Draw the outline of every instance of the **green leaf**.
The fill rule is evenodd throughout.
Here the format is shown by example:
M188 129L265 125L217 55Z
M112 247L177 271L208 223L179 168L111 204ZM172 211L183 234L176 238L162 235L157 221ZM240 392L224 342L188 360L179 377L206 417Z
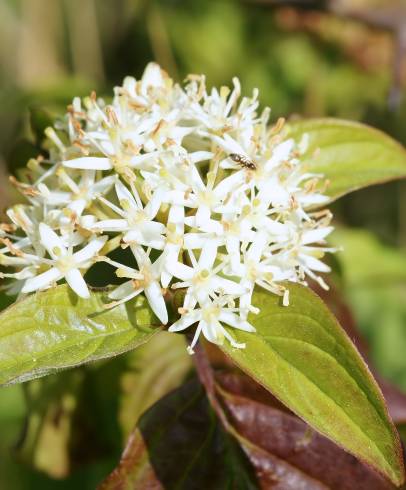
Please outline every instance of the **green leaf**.
M82 300L72 293L66 285L61 285L45 292L37 293L9 307L0 314L0 385L30 380L54 372L59 369L77 366L90 361L115 356L143 344L160 329L151 327L160 325L147 305L146 299L141 295L129 303L105 310L104 303L109 301L105 292L92 292L90 300Z
M401 484L405 479L399 437L388 414L382 394L361 357L334 317L318 296L302 285L289 284L290 294L290 306L282 307L280 298L262 291L255 292L253 303L261 309L261 314L248 318L258 331L255 335L230 328L230 333L237 341L246 343L246 349L234 349L226 342L221 348L240 367L270 391L294 412L317 430L360 459L373 467L396 484Z
M404 147L390 137L378 130L360 123L330 118L312 119L291 122L288 126L288 135L298 141L307 133L309 140L309 145L304 157L304 161L308 166L309 171L322 174L331 182L326 192L332 201L349 192L371 185L406 177L406 151Z

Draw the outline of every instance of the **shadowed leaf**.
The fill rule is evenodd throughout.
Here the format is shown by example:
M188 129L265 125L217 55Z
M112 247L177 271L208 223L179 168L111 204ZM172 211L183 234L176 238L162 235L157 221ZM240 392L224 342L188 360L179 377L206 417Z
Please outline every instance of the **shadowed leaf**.
M210 409L202 388L197 382L193 380L160 400L142 416L136 429L130 438L119 465L101 486L99 490L150 489L185 489L218 488L255 489L252 477L246 470L247 465L244 461L244 456L236 443L222 431L217 420Z
M292 414L280 409L264 392L260 398L261 388L257 386L257 400L251 398L255 383L245 376L229 374L217 375L221 388L222 399L229 415L229 419L239 434L259 448L282 459L311 477L330 488L337 490L352 490L356 481L357 490L386 490L394 487L372 470L358 461L326 438L313 431L310 427L297 417Z

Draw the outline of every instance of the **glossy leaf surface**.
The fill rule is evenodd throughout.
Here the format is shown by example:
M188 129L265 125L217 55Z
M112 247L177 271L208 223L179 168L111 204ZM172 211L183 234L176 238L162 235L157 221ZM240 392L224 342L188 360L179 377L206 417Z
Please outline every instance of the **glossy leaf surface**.
M290 122L287 134L299 142L305 133L310 141L304 157L304 161L309 171L322 174L330 182L326 194L333 200L352 191L371 185L406 177L406 151L404 147L383 132L363 124L339 119L321 118L323 119L308 119Z
M255 334L230 329L230 333L240 342L246 343L246 349L235 349L227 342L221 347L237 365L270 391L281 401L310 425L348 451L385 475L397 485L403 482L404 472L398 435L389 417L382 394L361 357L349 338L320 298L309 289L300 285L289 284L290 294L290 306L283 307L279 298L262 291L255 292L254 304L262 310L258 316L251 315L250 320L257 330Z
M140 295L129 303L110 309L103 307L108 301L105 292L92 292L90 300L82 300L72 293L65 284L43 292L34 294L4 310L0 315L0 384L7 384L29 380L54 372L59 369L77 366L87 362L115 356L143 344L155 333L160 331L158 322L151 312L144 297Z

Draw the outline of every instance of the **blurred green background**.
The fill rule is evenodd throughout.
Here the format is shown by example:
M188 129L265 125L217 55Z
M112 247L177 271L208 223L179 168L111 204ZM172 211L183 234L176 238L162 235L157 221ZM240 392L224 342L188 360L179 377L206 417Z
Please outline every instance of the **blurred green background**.
M403 0L334 0L328 1L212 0L0 0L0 204L2 209L15 198L9 187L6 172L13 171L37 151L30 127L30 116L62 113L75 95L86 95L94 88L99 95L111 95L112 87L129 74L139 77L148 61L156 60L179 82L189 73L206 73L209 84L227 84L237 74L246 92L259 87L262 103L272 107L274 121L279 116L333 116L358 120L374 125L406 144L406 104L402 96L406 63L399 43L406 28L406 6ZM145 404L140 402L150 386L160 380L148 403L175 386L188 369L190 362L176 339L171 356L159 345L107 362L71 371L29 384L0 389L0 489L92 489L113 468L122 448L123 440ZM397 182L361 191L334 204L333 209L341 228L334 240L344 245L346 250L337 256L342 275L342 288L363 333L369 342L373 361L382 373L406 390L406 183ZM140 367L146 358L159 365L140 374ZM175 372L161 380L162 368L176 364Z

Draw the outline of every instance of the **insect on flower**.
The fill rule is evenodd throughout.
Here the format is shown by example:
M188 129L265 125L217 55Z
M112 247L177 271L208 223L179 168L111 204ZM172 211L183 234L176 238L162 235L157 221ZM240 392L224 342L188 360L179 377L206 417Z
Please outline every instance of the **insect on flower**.
M241 166L250 170L256 170L257 167L253 161L243 155L235 153L231 153L229 156L233 161Z

